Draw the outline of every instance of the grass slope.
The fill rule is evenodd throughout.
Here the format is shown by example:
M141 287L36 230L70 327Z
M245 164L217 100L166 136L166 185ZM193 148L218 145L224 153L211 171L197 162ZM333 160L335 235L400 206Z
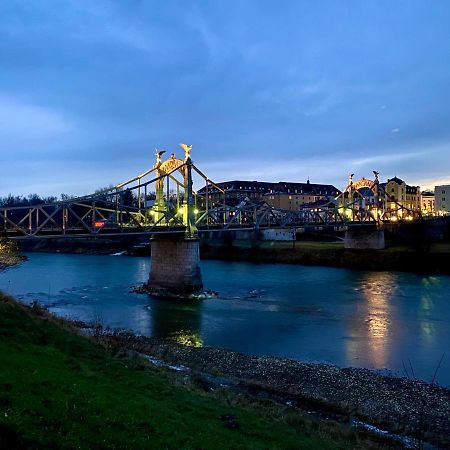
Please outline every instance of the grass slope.
M301 420L289 420L284 416L257 412L253 409L229 404L223 399L175 384L172 375L166 371L149 367L139 359L115 356L86 338L70 331L49 316L22 306L0 294L0 448L79 449L210 448L295 448L308 449L367 448L357 444L352 434L331 437Z

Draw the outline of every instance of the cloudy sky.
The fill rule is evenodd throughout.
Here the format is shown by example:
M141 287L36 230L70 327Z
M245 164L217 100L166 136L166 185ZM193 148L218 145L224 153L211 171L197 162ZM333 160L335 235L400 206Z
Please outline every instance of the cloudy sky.
M374 168L385 178L397 175L411 184L431 185L450 181L450 2L446 0L329 1L201 0L7 0L0 2L0 194L82 194L129 178L153 165L155 147L175 151L179 142L193 143L193 160L214 180L245 179L324 182L343 188L349 171L369 177Z

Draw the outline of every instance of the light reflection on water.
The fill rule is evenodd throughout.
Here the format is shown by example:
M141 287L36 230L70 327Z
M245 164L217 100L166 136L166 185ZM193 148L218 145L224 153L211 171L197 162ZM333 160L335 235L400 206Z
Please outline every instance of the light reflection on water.
M349 357L353 359L358 359L363 355L368 360L372 361L375 367L387 367L389 358L390 342L393 327L392 320L393 297L398 287L398 274L389 272L368 272L362 274L360 284L359 291L361 294L361 299L358 303L354 313L350 318L349 323L349 330L354 339L348 340L348 344L347 349Z
M251 354L269 354L310 361L330 362L343 366L355 366L391 370L401 375L404 362L411 363L417 376L430 381L443 352L449 351L450 335L450 277L440 276L433 277L402 273L368 272L331 268L204 261L202 267L205 286L221 293L219 298L193 303L158 300L130 292L130 287L146 281L150 265L149 258L47 254L30 254L29 261L19 267L0 274L0 287L28 303L37 300L57 314L87 321L100 321L109 326L130 329L139 334L165 337L184 344L196 346L208 345L224 347ZM442 364L438 379L442 383L450 386L450 351Z

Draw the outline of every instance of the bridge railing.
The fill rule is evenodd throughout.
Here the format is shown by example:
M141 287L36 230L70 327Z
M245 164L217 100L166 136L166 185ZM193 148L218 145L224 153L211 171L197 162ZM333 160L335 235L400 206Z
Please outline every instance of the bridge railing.
M412 219L416 218L415 212L398 203L394 209L367 207L361 207L360 199L354 199L350 202L338 198L318 206L302 206L297 210L289 210L276 208L263 201L253 201L247 198L233 204L223 189L192 163L188 152L185 161L173 159L177 162L169 171L161 172L158 164L135 177L119 184L88 195L68 199L48 204L0 208L0 229L14 237L30 238L42 236L79 235L94 235L130 232L137 233L177 232L187 227L186 218L192 216L193 226L200 228L218 228L229 229L243 227L263 228L268 227L332 227L355 226L363 224L376 224L380 226L400 215ZM186 197L187 181L185 169L194 172L205 185L199 191L192 191L192 198L188 202ZM157 190L160 194L160 205L155 200ZM182 180L176 178L181 174L185 174ZM149 205L149 199L153 199L154 203ZM186 207L190 209L186 215Z

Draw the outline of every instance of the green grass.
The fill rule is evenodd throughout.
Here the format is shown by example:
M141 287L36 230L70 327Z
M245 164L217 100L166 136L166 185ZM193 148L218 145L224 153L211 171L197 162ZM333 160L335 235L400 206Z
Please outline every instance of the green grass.
M303 420L299 415L285 414L275 407L256 411L254 406L244 407L235 402L177 384L172 373L146 365L141 359L116 356L86 338L68 330L66 326L38 310L26 308L0 294L0 448L85 449L203 448L207 449L232 448L334 449L367 448L364 444L358 444L353 432L335 430L336 425L329 428ZM230 421L223 416L236 416Z

